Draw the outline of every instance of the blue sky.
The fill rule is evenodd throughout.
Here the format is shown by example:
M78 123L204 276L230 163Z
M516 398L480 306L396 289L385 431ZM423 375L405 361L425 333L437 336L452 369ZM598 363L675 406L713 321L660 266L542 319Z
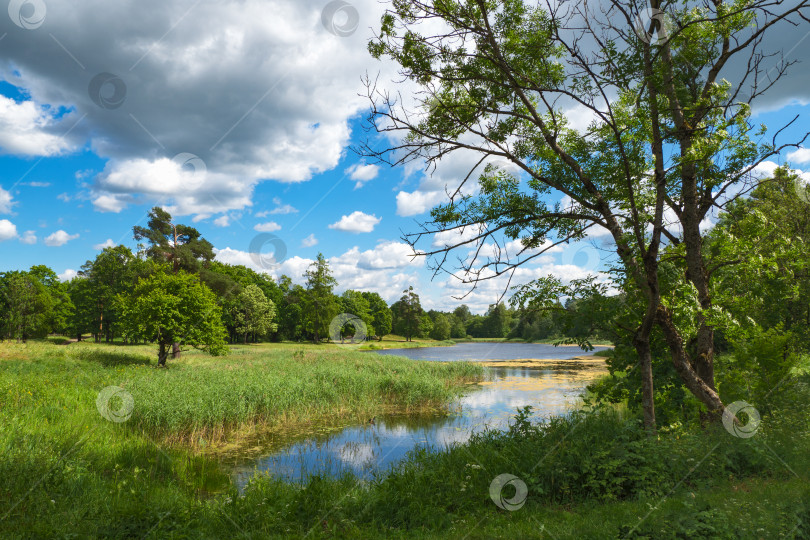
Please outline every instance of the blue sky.
M325 28L320 17L325 4L274 1L270 18L266 2L200 4L186 1L93 3L76 7L66 2L35 0L17 21L0 13L0 231L0 271L46 264L67 278L109 241L135 247L131 232L153 205L166 206L180 222L193 223L216 248L221 261L257 266L249 254L251 241L264 230L278 236L287 247L287 257L271 274L287 273L296 280L319 251L328 256L342 288L376 290L393 302L407 284L416 286L426 307L452 308L466 288L442 278L432 281L422 259L413 262L400 238L428 218L428 208L441 201L445 186L453 185L472 163L470 155L449 159L430 177L419 168L373 167L350 150L369 136L361 127L367 104L360 78L366 73L379 73L382 81L396 79L395 67L370 59L365 46L383 8L374 1L350 3L335 28ZM756 121L777 127L799 113L803 118L785 133L787 137L800 135L808 113L805 70L799 65L795 73L757 112ZM577 245L547 254L522 275L527 279L550 273L570 277L600 268L592 246ZM502 283L475 292L466 301L478 312L499 298ZM809 152L792 153L791 164L799 168L810 163ZM782 35L788 45L800 40Z

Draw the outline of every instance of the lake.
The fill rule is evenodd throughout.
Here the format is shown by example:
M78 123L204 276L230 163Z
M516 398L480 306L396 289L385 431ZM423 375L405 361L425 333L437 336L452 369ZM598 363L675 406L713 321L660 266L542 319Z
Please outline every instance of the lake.
M579 347L556 347L549 345L514 343L465 343L447 347L376 350L368 354L397 355L425 361L462 361L467 360L490 361L485 382L470 386L469 392L452 402L450 415L423 415L383 416L366 423L334 429L324 428L323 432L283 441L268 441L265 455L226 460L226 465L232 468L237 485L242 486L256 473L267 473L295 482L314 474L340 475L349 471L362 479L385 470L405 457L408 452L418 447L441 449L452 444L465 442L472 434L488 429L506 430L517 409L531 404L535 420L565 414L577 401L585 386L606 372L603 360L590 358Z

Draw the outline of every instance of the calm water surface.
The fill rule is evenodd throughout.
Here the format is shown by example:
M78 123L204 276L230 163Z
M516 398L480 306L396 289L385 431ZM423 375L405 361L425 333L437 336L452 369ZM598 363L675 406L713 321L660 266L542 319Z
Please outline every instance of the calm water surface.
M515 343L470 343L447 347L423 348L377 351L378 355L399 355L421 360L436 361L548 359L531 367L490 367L486 381L470 387L469 391L453 403L451 415L392 416L375 418L373 422L282 441L267 441L267 451L259 457L231 458L225 463L232 468L238 485L243 486L255 473L266 473L293 481L298 481L312 474L339 475L348 471L362 478L368 478L376 472L385 470L405 457L408 452L418 447L438 449L468 440L471 435L486 429L505 429L518 408L532 405L537 419L563 414L576 402L585 385L607 371L601 362L571 360L575 357L589 354L578 348Z

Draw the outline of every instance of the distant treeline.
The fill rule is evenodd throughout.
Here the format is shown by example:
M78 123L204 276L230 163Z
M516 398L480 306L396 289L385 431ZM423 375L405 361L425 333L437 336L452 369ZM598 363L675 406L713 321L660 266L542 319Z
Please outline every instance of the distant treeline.
M192 274L215 296L222 325L230 342L322 340L335 334L333 320L341 313L352 315L338 322L340 338L379 338L392 333L409 338L417 337L441 340L473 338L517 338L531 340L559 337L572 331L568 319L553 311L535 314L507 308L503 303L492 304L485 315L474 315L465 304L450 312L424 311L412 286L391 306L376 292L347 290L340 295L335 294L336 282L322 254L304 274L305 284L296 284L284 274L277 282L267 275L241 265L229 265L214 260L213 246L194 228L172 222L171 215L159 208L153 208L148 227L133 227L134 239L145 242L136 253L122 245L106 248L82 266L77 276L63 283L48 266L36 265L25 271L0 272L0 338L24 341L56 333L80 339L89 334L96 342L123 339L131 342L149 338L129 332L121 317L126 302L133 301L136 285L156 274ZM583 328L575 331L591 335L593 329ZM363 321L362 333L352 321Z

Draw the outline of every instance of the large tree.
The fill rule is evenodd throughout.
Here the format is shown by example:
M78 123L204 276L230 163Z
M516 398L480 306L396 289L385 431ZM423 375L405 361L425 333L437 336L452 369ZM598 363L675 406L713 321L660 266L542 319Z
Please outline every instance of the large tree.
M80 279L86 279L87 295L76 299L83 310L92 310L93 325L89 329L98 341L104 337L108 342L114 338L118 316L114 302L115 298L131 289L138 276L136 269L136 258L129 248L121 246L104 248L92 261L88 260L81 268L78 274ZM84 287L74 288L73 293L84 294ZM84 318L88 318L90 313L86 313Z
M131 339L144 339L158 344L158 366L165 366L170 346L174 344L202 349L214 355L226 353L225 338L226 333L221 321L221 310L212 291L200 281L199 277L180 270L177 274L156 273L150 277L140 280L130 294L119 296L117 302L124 334Z
M331 273L328 263L322 253L319 253L316 261L312 263L305 273L306 283L306 292L304 300L303 313L304 324L306 329L312 336L314 342L319 343L322 337L327 336L330 322L338 314L339 304L337 297L333 294L333 290L337 283Z
M146 250L146 254L153 259L170 263L174 273L178 273L181 269L192 273L198 273L203 266L213 260L214 256L212 244L203 238L195 228L173 222L171 215L160 207L154 207L149 213L149 220L146 227L134 226L133 231L134 238L139 241L146 240L149 244Z
M392 312L383 298L377 292L363 292L362 294L368 303L372 318L372 325L374 333L380 342L383 337L392 332Z
M430 336L432 338L439 341L450 339L451 333L451 326L446 316L441 313L437 313L434 319L433 326Z
M374 320L369 302L366 296L362 292L351 290L347 290L340 296L340 308L342 312L351 315L340 330L341 337L346 336L351 338L353 342L358 332L356 325L358 324L357 318L365 325L364 338L368 336L375 335Z
M422 316L423 312L418 294L414 290L411 285L409 288L403 291L403 295L395 305L394 311L396 315L396 319L394 325L394 330L406 338L406 341L411 341L413 336L419 335L422 324Z
M206 271L207 267L214 258L213 245L202 237L200 233L195 228L173 222L171 215L160 207L153 207L149 214L149 220L146 227L134 226L133 231L134 238L139 241L146 240L149 245L146 250L147 256L156 261L164 261L170 264L175 275L181 270L188 272L201 274ZM174 343L172 347L172 358L180 358L180 347L178 343Z
M42 337L48 333L48 322L52 314L54 302L45 286L33 275L28 272L12 271L0 275L0 307L2 307L2 316L0 320L4 336L18 341L25 342L32 337Z
M413 106L369 82L370 118L378 132L402 136L401 143L381 150L368 143L365 153L393 164L421 160L430 167L454 152L468 152L476 157L461 185L448 186L449 202L432 210L432 221L409 239L415 246L423 236L457 231L459 241L426 251L436 269L454 272L468 284L511 274L520 265L562 243L584 239L593 228L603 229L611 238L620 283L637 291L640 301L631 336L643 383L644 421L649 430L655 428L651 339L654 327L661 331L674 368L688 389L716 416L725 409L714 384L714 337L711 259L705 250L701 223L734 195L744 191L755 167L798 141L783 143L775 138L758 145L760 127L749 121L751 102L767 91L792 63L784 60L766 74L763 38L783 25L802 23L809 0L784 5L768 0L740 2L627 1L528 4L520 0L462 0L453 2L416 0L396 3L384 14L379 35L368 46L375 57L388 57L400 64L402 78L419 89ZM664 301L664 286L694 289L698 301L697 323L679 327L671 305ZM546 292L570 297L583 289L583 282L560 289L540 279L522 292L525 303L547 304ZM680 245L686 270L682 280L662 281L662 248ZM574 129L565 113L566 108L586 112L594 119L586 129ZM452 269L448 251L461 246L468 252L472 244L475 253ZM523 247L516 256L505 248L505 241L520 239ZM479 194L464 183L477 177Z
M248 336L262 337L277 329L277 324L273 322L276 312L274 303L266 297L259 286L251 283L236 296L232 309L232 316L234 321L236 333L242 336L244 344L248 342Z

